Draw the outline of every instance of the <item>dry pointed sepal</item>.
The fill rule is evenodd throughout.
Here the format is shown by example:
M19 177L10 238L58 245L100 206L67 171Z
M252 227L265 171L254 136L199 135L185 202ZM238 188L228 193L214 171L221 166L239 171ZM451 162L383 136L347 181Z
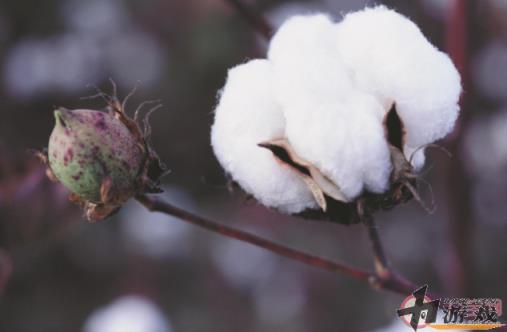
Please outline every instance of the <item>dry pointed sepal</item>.
M331 181L317 168L309 162L298 156L290 144L286 139L276 139L257 144L261 147L269 149L280 163L292 170L301 177L308 187L320 208L325 212L327 209L327 204L326 195L337 201L344 202L348 202L348 200L343 194L338 186Z
M56 124L50 138L47 152L38 153L40 159L47 164L49 178L56 179L71 191L69 199L83 207L86 217L90 220L101 220L117 211L127 199L141 193L162 191L158 186L159 179L167 169L147 142L151 130L145 117L145 131L141 130L138 124L125 113L124 105L114 95L110 97L102 94L107 100L107 112L83 109L71 110L60 108L55 111Z
M383 121L385 133L387 140L393 168L390 179L391 186L395 186L397 184L408 190L416 201L425 209L430 213L434 213L434 206L430 207L423 201L415 187L415 180L419 177L414 172L412 165L412 159L416 152L427 147L423 145L414 151L408 160L403 152L406 142L406 137L407 135L405 126L398 114L395 103L392 103L387 114L385 116ZM394 201L400 200L401 190L394 191ZM429 144L428 146L433 146L433 144Z
M391 176L391 180L390 178L391 183L401 181L405 178L412 178L414 177L412 168L410 164L406 159L404 155L400 150L400 149L392 145L389 145L389 149L391 157L391 161L393 166L393 170Z

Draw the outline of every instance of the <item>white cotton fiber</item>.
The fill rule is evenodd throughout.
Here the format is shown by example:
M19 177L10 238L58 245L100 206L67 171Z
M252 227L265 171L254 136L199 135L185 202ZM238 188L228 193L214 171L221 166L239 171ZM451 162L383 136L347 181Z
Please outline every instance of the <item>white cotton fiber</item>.
M373 192L383 192L387 187L387 182L391 168L388 149L382 125L383 109L375 98L365 93L355 90L346 67L338 56L335 25L327 16L321 14L312 16L296 16L290 19L280 28L271 41L268 58L273 63L275 95L281 106L287 122L287 138L297 154L313 164L336 184L348 198L355 198L362 190L364 185Z
M276 98L283 104L312 103L306 107L312 107L315 102L335 101L339 98L345 96L352 87L347 70L338 55L337 44L333 41L336 37L335 24L325 15L319 14L310 16L295 16L283 24L274 36L271 41L268 53L268 59L273 64L275 79L275 88Z
M452 130L459 111L458 101L461 91L460 76L449 57L434 47L424 36L416 25L408 19L392 10L380 6L348 14L336 27L336 41L339 45L340 57L352 71L352 76L356 85L361 89L378 97L382 100L395 102L398 113L405 126L407 133L407 139L404 151L407 159L415 149L445 136ZM416 162L420 167L424 159L421 152Z
M313 196L302 180L290 169L282 166L277 162L270 151L257 145L271 139L283 138L285 134L285 122L282 112L273 95L272 80L272 65L266 60L254 60L229 70L226 84L221 93L219 103L215 111L215 121L212 128L211 141L216 156L222 166L242 188L268 207L275 207L287 213L296 213L316 206Z
M354 198L361 193L364 185L372 192L382 192L387 189L391 166L390 156L382 124L381 106L375 98L364 93L352 91L348 98L337 102L329 103L316 103L310 108L302 108L295 105L284 108L287 119L287 138L298 155L302 156L318 168L325 175L340 187L341 191L350 199Z
M316 207L313 196L304 183L293 171L277 162L271 152L256 145L267 140L286 138L294 153L301 159L313 165L339 188L350 201L356 198L365 190L380 193L388 189L392 167L384 123L385 118L393 103L406 130L406 138L403 150L407 159L420 147L443 137L452 130L459 111L458 101L461 91L459 74L448 56L431 45L415 24L400 14L381 6L349 14L341 22L335 23L326 15L295 16L286 21L275 34L270 43L267 60L255 60L231 70L215 113L215 122L212 129L212 145L218 160L235 181L265 205L292 213ZM414 156L413 165L417 168L424 164L424 154L422 149Z

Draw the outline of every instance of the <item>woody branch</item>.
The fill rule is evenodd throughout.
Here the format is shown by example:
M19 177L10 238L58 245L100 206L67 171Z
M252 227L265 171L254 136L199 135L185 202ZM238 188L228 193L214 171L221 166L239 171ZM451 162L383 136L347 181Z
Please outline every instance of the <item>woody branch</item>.
M314 255L292 248L283 245L250 233L199 216L174 206L166 202L155 196L139 195L135 198L150 211L159 212L176 217L182 220L227 237L251 244L285 257L320 269L343 274L366 283L375 288L389 291L405 295L413 291L416 287L415 285L395 273L391 273L382 275L377 272L372 272L337 261Z

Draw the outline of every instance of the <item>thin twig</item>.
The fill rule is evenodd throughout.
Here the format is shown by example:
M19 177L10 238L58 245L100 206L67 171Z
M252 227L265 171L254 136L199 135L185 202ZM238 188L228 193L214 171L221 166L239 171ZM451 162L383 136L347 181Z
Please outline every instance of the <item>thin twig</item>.
M272 27L262 15L261 15L252 8L240 0L224 0L228 3L235 8L240 15L261 35L268 40L272 37L274 29Z
M417 288L414 284L401 275L393 269L386 254L378 231L378 227L371 213L366 209L362 200L357 201L358 214L362 223L366 226L374 258L375 276L375 280L372 286L382 289L387 289L394 292L407 295ZM434 298L441 297L432 292L427 294L429 297Z
M366 211L363 200L359 200L357 203L357 208L359 217L362 223L366 226L374 257L374 264L375 270L378 276L383 279L387 279L391 274L391 267L383 247L378 231L378 227L375 222L373 217L369 211Z
M371 273L355 268L346 265L342 263L315 256L292 249L250 233L243 231L209 220L173 206L155 196L140 195L135 198L151 211L162 212L199 226L228 237L232 238L258 246L283 256L297 260L307 264L331 271L338 271L351 276L355 278L367 281L371 277Z
M246 242L277 254L303 263L308 265L333 272L338 272L367 283L374 288L386 290L404 295L410 294L417 287L403 278L395 274L391 274L384 277L380 276L375 273L351 266L339 261L332 260L303 252L263 238L259 236L201 217L179 208L173 206L155 196L139 195L135 198L149 210L163 213L180 219L224 236Z

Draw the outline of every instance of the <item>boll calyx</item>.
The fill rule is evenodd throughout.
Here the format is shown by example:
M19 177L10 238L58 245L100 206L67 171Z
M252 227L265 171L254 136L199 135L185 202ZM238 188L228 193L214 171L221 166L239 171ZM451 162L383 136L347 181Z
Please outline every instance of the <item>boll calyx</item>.
M54 111L56 123L50 138L46 154L41 154L48 167L48 176L66 187L71 193L69 198L83 206L86 216L90 220L101 220L118 210L123 203L137 194L147 192L161 192L158 186L159 178L166 169L154 151L147 142L150 131L145 118L145 132L142 132L136 121L125 114L123 105L113 96L108 99L107 111L102 111L83 109L70 110L61 108Z
M458 103L461 92L460 76L449 57L431 44L416 25L407 18L383 6L378 6L345 15L341 22L334 22L326 15L295 16L287 20L271 39L266 59L253 60L230 69L225 85L220 93L211 134L211 144L219 162L231 178L262 204L285 213L307 215L347 223L357 221L358 201L369 211L388 208L418 196L415 187L416 172L424 165L424 149L453 130L459 111Z

